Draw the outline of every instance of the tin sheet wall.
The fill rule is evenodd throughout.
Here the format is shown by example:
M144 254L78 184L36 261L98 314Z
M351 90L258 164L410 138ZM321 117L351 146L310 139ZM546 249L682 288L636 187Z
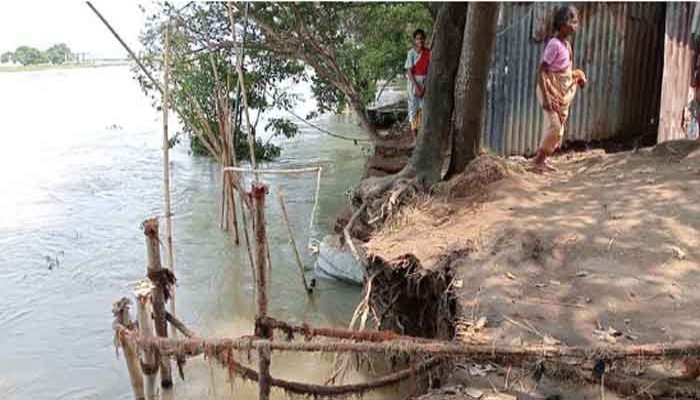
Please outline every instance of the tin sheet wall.
M581 24L579 31L573 38L574 66L585 71L589 80L589 86L578 94L572 106L570 123L564 137L568 140L591 140L608 138L614 135L643 133L656 123L659 108L660 84L663 56L662 48L664 4L654 3L587 3L579 6ZM542 113L535 95L537 70L544 46L545 30L542 25L562 3L506 3L502 8L490 76L484 119L483 144L498 153L506 155L534 153L541 139Z
M683 124L684 110L688 103L693 57L693 51L691 45L691 23L697 3L682 2L684 3L668 3L666 11L666 30L664 44L664 64L661 100L660 121L657 141L660 142L687 137Z

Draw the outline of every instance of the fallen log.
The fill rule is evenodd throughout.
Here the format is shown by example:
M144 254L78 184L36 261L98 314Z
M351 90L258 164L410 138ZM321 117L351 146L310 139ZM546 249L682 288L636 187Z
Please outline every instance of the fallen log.
M315 337L322 337L349 340L375 342L382 342L394 340L399 340L414 341L420 343L426 343L433 342L433 340L425 338L401 335L391 331L371 331L342 328L329 328L325 327L315 328L306 324L298 325L294 325L269 317L259 320L259 323L281 331L285 333L288 340L292 340L295 334L302 334L307 341Z
M205 339L201 338L177 339L141 336L123 326L117 326L118 332L131 340L135 340L140 347L147 350L158 351L166 355L178 355L195 356L203 353L214 354L216 348L229 348L239 351L255 350L268 346L273 351L346 353L355 352L382 354L414 354L466 356L474 360L493 361L518 364L523 361L566 358L573 361L602 360L609 362L631 359L637 362L677 359L700 356L700 342L682 341L665 344L654 344L623 346L614 345L593 347L548 345L538 344L523 346L496 346L492 344L469 344L439 341L418 342L413 340L394 340L382 342L282 342L250 337L243 338Z

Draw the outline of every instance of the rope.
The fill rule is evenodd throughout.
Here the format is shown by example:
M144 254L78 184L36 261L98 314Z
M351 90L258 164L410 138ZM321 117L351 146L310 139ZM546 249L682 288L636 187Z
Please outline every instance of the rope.
M316 172L316 185L313 205L310 218L309 229L312 229L314 224L316 212L317 212L320 194L320 187L322 175L322 166L316 166L314 167L310 167L291 169L253 169L241 167L225 167L221 169L224 173L228 171L245 173L264 174L294 174Z
M352 141L356 144L359 142L372 142L372 140L370 139L354 138L346 136L341 135L327 130L311 122L300 116L287 107L283 107L284 110L301 121L313 128L332 137L344 140Z

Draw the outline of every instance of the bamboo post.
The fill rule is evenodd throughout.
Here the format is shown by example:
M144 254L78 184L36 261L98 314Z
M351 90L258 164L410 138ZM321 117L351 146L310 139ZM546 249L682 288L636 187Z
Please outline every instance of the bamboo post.
M170 145L168 129L168 118L170 103L170 91L169 87L170 71L170 24L166 24L165 32L164 70L163 95L163 102L162 106L163 116L163 147L164 183L165 231L165 244L167 255L167 268L174 273L174 257L172 241L172 222L171 199L170 176L170 168L169 153ZM170 313L175 315L175 289L173 285L170 294L171 298L170 305ZM176 337L178 332L174 329L171 329L171 336Z
M153 308L153 319L155 323L155 330L158 336L163 337L168 337L165 304L165 284L161 278L163 271L161 264L159 233L158 222L158 218L152 218L144 221L143 226L144 233L146 240L148 263L147 271L149 279L154 283L153 287L151 300ZM163 356L160 361L161 381L161 387L168 388L172 387L172 381L170 360L167 356Z
M309 224L309 230L313 229L313 226L316 213L318 205L320 190L320 186L322 175L322 167L319 166L318 168L316 185L313 208L312 207L311 216Z
M300 274L303 286L308 295L312 294L312 289L308 285L306 279L304 270L304 266L300 257L289 221L286 207L281 189L277 189L277 195L278 199L282 213L283 220L287 230L289 237L289 242L293 250L295 257L296 262L299 269Z
M267 267L266 236L265 209L265 199L267 192L267 186L259 182L253 182L251 196L252 194L254 213L254 220L253 224L255 233L255 258L257 281L257 313L256 317L259 321L267 317L267 309L268 305L267 292ZM269 330L262 326L260 326L261 331L256 332L256 336L265 337L269 337Z
M237 190L239 194L239 202L240 206L241 220L243 227L244 237L246 245L246 249L248 256L249 262L252 270L252 274L254 293L255 298L257 291L257 280L256 265L255 260L251 246L250 236L248 232L248 224L247 220L245 207L246 207L245 195L241 189Z
M138 319L140 335L145 339L154 338L154 327L152 315L153 311L152 302L152 293L154 286L149 279L144 279L138 283L134 292L137 302ZM157 382L157 374L159 367L159 363L155 356L155 352L144 350L141 356L141 368L145 377L145 396L146 400L156 400L158 395Z
M248 134L247 136L249 147L251 166L254 171L257 167L255 152L255 143L254 132L250 120L249 107L243 69L243 53L245 48L244 41L241 41L239 50L237 56L237 60L236 67L238 75L238 81L246 124ZM228 7L228 11L230 22L233 42L235 43L235 22L232 5L229 1ZM257 172L254 172L256 181L258 179ZM246 4L246 19L248 8Z
M145 399L143 378L138 360L138 353L134 343L127 340L116 332L116 343L122 348L130 379L130 381L135 400L143 400ZM115 318L115 322L124 326L131 326L133 324L129 315L129 308L130 300L126 298L122 299L114 303L112 311Z
M257 283L257 310L255 330L256 336L268 339L272 337L272 329L267 325L262 323L267 317L268 300L267 297L267 245L265 214L265 197L267 193L267 186L259 182L253 182L251 195L252 194L255 216L254 221L255 239ZM259 400L269 400L270 390L270 377L269 373L270 361L270 348L263 346L258 349L260 377L259 386Z

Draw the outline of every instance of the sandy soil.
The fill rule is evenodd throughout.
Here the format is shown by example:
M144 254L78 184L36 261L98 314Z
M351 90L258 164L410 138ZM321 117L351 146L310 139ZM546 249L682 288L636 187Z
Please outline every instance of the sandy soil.
M601 152L567 153L553 160L558 172L541 175L528 172L522 159L506 160L485 156L474 162L465 174L443 184L433 197L422 199L409 206L366 245L367 251L390 260L407 253L415 254L424 268L430 268L451 252L463 254L450 264L458 272L455 282L461 301L464 327L486 316L486 326L477 333L480 339L495 343L512 344L556 340L568 345L585 345L650 343L698 339L700 326L700 142L678 141L635 152L607 154ZM600 398L598 391L589 388L570 398ZM532 398L545 398L549 395L530 388ZM559 393L571 391L556 386Z

